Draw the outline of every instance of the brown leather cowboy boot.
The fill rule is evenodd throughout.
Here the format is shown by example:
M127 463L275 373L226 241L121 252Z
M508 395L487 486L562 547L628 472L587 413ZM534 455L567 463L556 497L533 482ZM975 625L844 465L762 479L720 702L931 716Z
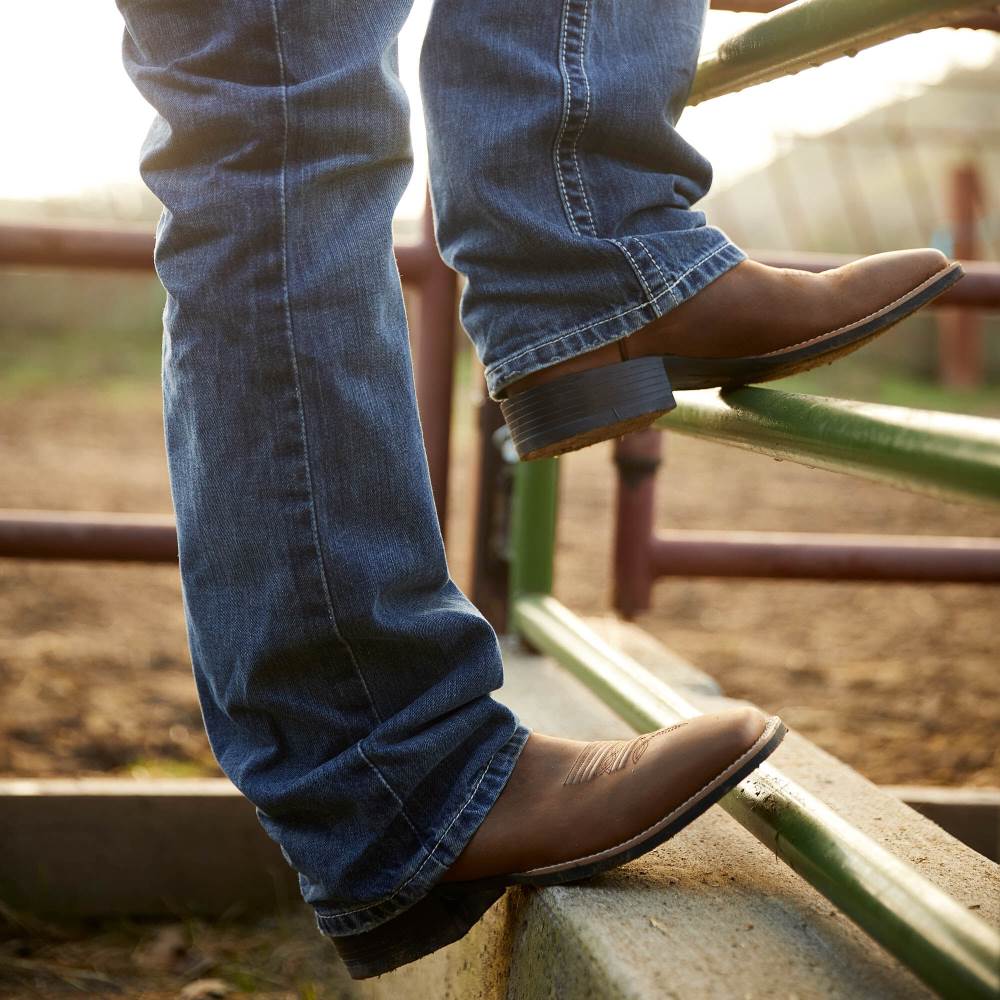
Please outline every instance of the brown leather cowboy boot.
M854 351L945 291L963 276L961 267L933 248L877 254L819 274L773 267L747 260L721 275L696 295L625 338L532 373L507 386L500 404L521 460L553 456L646 427L675 406L672 390L734 387L773 380L825 364Z
M786 730L778 717L768 718L752 707L703 716L631 740L587 743L531 733L501 794L461 854L447 872L443 881L554 884L585 878L617 866L647 852L682 829L762 763L779 744Z

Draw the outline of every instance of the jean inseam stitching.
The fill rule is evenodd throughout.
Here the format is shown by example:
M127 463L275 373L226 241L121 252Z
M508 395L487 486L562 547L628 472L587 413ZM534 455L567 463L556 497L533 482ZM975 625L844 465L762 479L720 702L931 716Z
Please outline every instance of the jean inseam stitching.
M565 0L561 25L560 52L559 64L563 82L563 106L561 120L553 152L553 163L564 209L572 232L576 235L580 235L570 203L562 171L561 153L566 127L568 123L572 98L572 86L566 64L566 52L567 24L570 0Z
M692 265L673 282L650 300L628 308L608 317L560 333L551 339L524 349L501 362L490 367L485 374L489 375L508 366L522 357L558 343L567 338L605 324L648 306L668 293L678 305L672 290L694 270L718 254L729 249L735 249L732 244L726 242Z
M579 47L579 68L585 87L586 96L582 120L578 128L574 133L571 145L571 152L584 205L592 235L596 235L596 229L584 183L581 169L577 154L578 143L588 121L591 102L591 91L585 65L586 38L588 21L589 5L589 0L584 0L582 12L582 20Z
M564 108L555 150L555 167L565 212L574 235L581 235L563 172L563 156L565 139L573 112L573 85L568 53L569 19L576 0L565 0L561 27L560 68L564 82ZM589 120L592 95L585 64L587 34L589 19L589 0L583 0L582 5L577 5L580 15L579 39L569 54L578 58L578 68L585 90L585 98L581 121L574 129L567 149L573 165L590 235L596 237L597 231L578 156L578 143ZM648 303L658 317L663 312L656 303L656 299L642 269L624 244L612 238L608 240L623 253L646 294ZM665 275L644 244L637 241L655 266L663 285L668 284Z
M647 296L647 304L652 305L658 316L662 313L654 304L655 300L652 292L641 269L625 245L616 239L609 238L612 243L626 256L635 274L638 278Z
M431 860L453 826L469 806L489 772L494 760L509 744L517 734L516 728L514 733L494 752L485 766L483 772L477 781L466 800L453 817L433 847L410 877L403 882L388 896L372 904L347 910L330 913L320 913L320 917L327 920L346 916L376 909L391 901L398 895L420 874L427 862Z
M286 338L289 344L302 444L306 483L309 499L310 522L325 602L334 633L347 653L367 698L372 712L378 722L382 720L356 658L353 650L339 629L325 570L320 543L304 410L295 343L288 279L287 167L289 129L288 92L277 5L277 0L271 0L270 4L275 40L275 52L278 64L282 106L283 126L280 195L281 225L281 263L284 313Z
M644 243L644 242L637 237L631 237L639 245L650 260L660 276L662 283L667 285L667 279L660 267L658 263Z
M418 830L411 820L407 812L405 804L384 776L378 766L368 757L360 743L357 746L359 754L398 805L402 816L416 838L422 850L427 854L427 848Z

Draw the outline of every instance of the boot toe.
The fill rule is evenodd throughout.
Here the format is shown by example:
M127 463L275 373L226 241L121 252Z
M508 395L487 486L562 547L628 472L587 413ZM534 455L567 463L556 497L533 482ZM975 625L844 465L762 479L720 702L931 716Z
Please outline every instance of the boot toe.
M847 292L846 284L855 287L873 307L882 307L916 288L950 266L950 260L940 251L932 247L875 254L847 265L840 269L842 289Z
M768 724L768 717L757 709L748 706L697 717L690 720L663 741L658 749L659 763L664 780L664 804L672 808L680 805L729 768L752 749L761 738Z

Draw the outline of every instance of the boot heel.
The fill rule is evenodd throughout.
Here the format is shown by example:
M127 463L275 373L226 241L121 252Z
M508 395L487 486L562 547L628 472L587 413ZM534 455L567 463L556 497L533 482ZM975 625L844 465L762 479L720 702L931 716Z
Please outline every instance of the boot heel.
M676 406L664 365L661 357L643 357L569 374L524 390L499 402L519 458L525 460L550 457L644 428Z

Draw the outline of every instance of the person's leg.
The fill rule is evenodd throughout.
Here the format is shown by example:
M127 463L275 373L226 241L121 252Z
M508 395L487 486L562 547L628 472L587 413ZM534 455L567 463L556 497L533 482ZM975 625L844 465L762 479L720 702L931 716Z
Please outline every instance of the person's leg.
M708 191L712 168L674 129L694 79L706 0L549 0L510 0L499 8L466 0L436 0L421 65L438 236L444 258L467 277L462 319L483 363L490 395L500 401L520 458L552 455L637 429L673 407L672 388L723 387L770 380L826 362L858 347L958 281L962 270L933 249L880 255L822 275L765 267L752 261L691 206Z
M783 729L754 711L726 713L622 744L586 744L530 734L511 711L489 697L502 680L497 636L449 577L420 437L399 279L392 257L390 217L411 169L404 101L395 70L395 40L408 0L369 5L315 0L119 0L126 21L125 60L134 81L160 113L143 152L143 176L164 204L155 261L167 293L163 362L165 431L190 647L207 731L221 766L246 796L301 877L302 890L355 977L375 976L462 935L511 881L550 884L602 871L650 849L698 815L776 747Z
M482 0L436 0L421 56L421 79L430 157L430 178L440 247L445 260L469 279L462 301L462 320L480 355L491 396L529 372L612 342L646 324L746 258L746 254L690 207L710 188L712 166L672 128L686 100L701 39L705 0L546 0L511 0L497 7Z
M134 82L159 113L143 151L142 176L165 205L156 244L156 267L168 293L162 358L165 430L190 648L207 731L222 768L249 799L295 869L325 931L335 937L371 929L422 899L455 859L500 792L528 735L512 712L489 696L502 682L500 649L491 627L449 578L417 416L402 296L392 248L390 218L411 171L406 101L397 78L395 40L409 0L365 4L272 0L119 0L126 24L125 63Z

